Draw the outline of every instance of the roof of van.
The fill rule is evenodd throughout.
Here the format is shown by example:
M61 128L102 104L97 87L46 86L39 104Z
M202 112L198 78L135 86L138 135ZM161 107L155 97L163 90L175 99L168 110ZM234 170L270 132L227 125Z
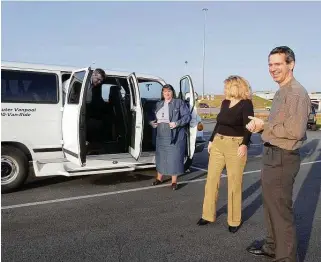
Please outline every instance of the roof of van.
M69 72L78 69L77 67L67 66L54 65L44 64L25 63L23 62L16 62L2 61L1 63L1 67L10 68L17 68L41 70L56 71L65 71Z
M18 62L2 61L1 64L1 68L20 68L32 70L42 70L55 71L70 72L72 71L81 69L81 67L67 66L54 65L46 64L40 64L32 63ZM133 72L119 71L111 70L103 68L107 75L117 75L126 77L127 76ZM136 73L135 71L136 76L140 78L145 78L161 80L165 82L163 79L157 76L146 74ZM92 67L93 70L97 67Z

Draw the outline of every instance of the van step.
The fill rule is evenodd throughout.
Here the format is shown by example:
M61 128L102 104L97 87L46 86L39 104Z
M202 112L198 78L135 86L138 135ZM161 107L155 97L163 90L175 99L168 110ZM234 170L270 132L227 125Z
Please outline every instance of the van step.
M54 159L42 159L37 161L38 164L41 164L44 165L42 164L55 163L67 162L69 161L65 158L56 158Z
M136 170L134 165L131 166L127 165L126 166L122 165L88 165L84 167L80 167L69 162L51 163L45 163L45 164L34 161L33 165L35 172L36 177L55 176L59 175L71 177L72 176L86 175L103 174L108 173L127 172Z

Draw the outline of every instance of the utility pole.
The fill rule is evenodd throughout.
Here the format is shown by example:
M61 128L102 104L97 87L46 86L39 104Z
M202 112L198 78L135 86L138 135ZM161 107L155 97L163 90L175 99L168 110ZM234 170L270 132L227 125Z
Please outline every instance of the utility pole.
M208 10L207 8L203 8L202 10L204 13L204 27L203 44L203 86L202 99L204 99L205 93L205 58L206 42L206 14Z

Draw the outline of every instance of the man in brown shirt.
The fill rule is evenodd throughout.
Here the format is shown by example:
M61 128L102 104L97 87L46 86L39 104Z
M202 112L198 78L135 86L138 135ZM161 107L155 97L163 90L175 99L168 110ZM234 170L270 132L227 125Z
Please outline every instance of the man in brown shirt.
M251 246L246 249L253 254L274 257L274 261L291 262L295 262L297 257L296 248L296 233L292 205L292 193L294 180L300 169L300 160L299 149L306 139L306 133L308 117L310 112L311 104L310 99L306 90L293 76L293 71L295 64L295 56L293 51L289 47L281 46L273 49L269 55L269 71L274 81L278 83L280 88L276 93L273 101L268 121L266 124L260 119L253 117L246 129L254 133L262 132L262 139L264 143L263 160L263 166L261 175L264 215L268 233L265 242L262 246Z

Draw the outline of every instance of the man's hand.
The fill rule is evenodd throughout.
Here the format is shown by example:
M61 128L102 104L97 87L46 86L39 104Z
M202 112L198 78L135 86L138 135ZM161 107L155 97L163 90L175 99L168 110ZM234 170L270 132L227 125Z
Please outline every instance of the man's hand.
M156 128L158 124L157 124L156 120L152 121L151 120L150 125L154 128Z
M253 133L257 133L263 130L264 126L264 121L256 117L249 116L248 118L252 120L246 125L246 127L249 131Z
M175 127L177 126L176 122L170 122L169 125L171 129L177 128Z
M208 145L208 154L210 154L210 151L212 146L212 142L209 142Z
M247 153L247 146L245 145L240 145L238 149L237 155L239 156L237 157L244 157Z

